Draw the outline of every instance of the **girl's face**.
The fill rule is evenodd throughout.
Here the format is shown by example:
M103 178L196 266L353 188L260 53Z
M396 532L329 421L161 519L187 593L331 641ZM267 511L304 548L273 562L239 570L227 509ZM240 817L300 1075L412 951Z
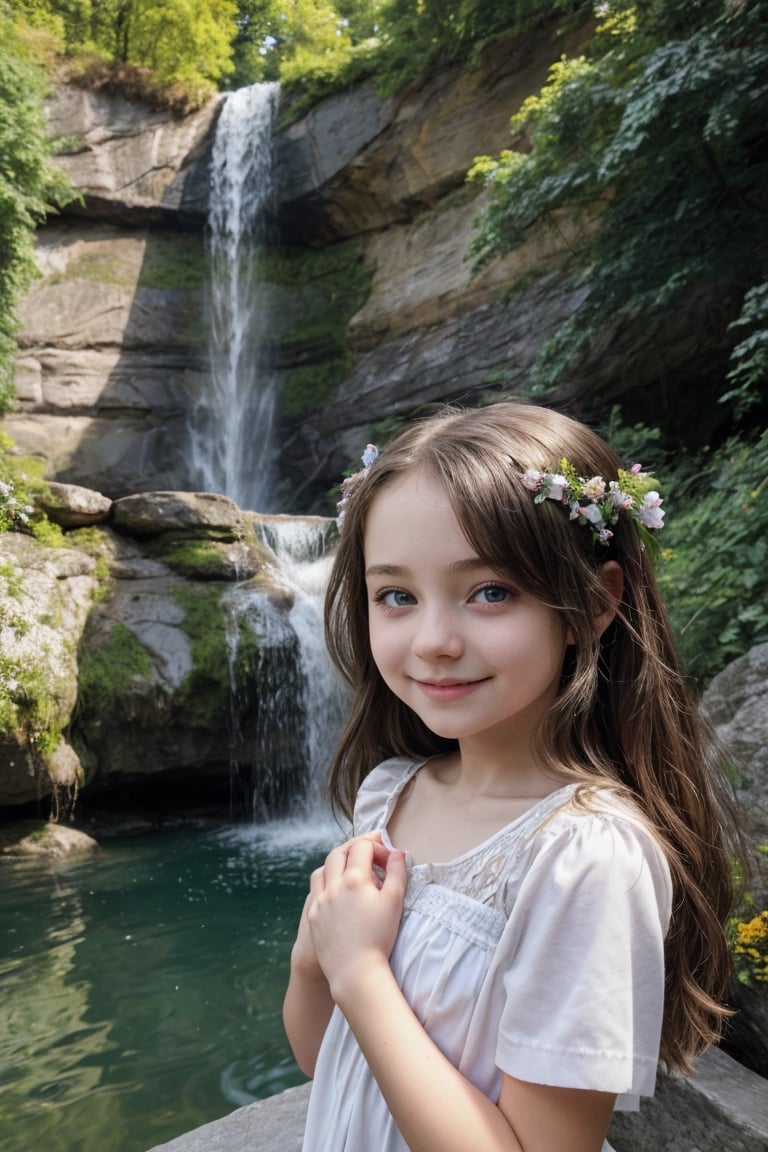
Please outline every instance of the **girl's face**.
M488 567L465 538L444 489L424 472L414 470L375 497L367 516L364 545L369 605L369 636L373 658L386 685L438 735L463 741L479 738L509 747L525 742L556 696L567 642L566 631L557 613L517 587L506 576Z

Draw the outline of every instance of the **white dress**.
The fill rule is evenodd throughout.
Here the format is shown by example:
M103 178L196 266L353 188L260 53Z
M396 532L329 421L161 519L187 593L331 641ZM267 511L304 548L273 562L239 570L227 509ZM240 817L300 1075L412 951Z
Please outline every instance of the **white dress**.
M548 796L480 845L447 863L410 865L402 919L390 963L401 990L433 1041L458 1069L494 1102L499 1098L502 1073L530 1082L618 1093L617 1109L636 1109L639 1095L653 1095L661 1026L664 983L663 945L671 909L671 880L665 856L633 807L604 790L594 794L587 807L575 798L576 787L569 784ZM318 1054L302 1152L409 1152L343 1015L335 1008ZM386 828L399 795L422 763L398 757L380 764L364 781L355 806L354 834Z

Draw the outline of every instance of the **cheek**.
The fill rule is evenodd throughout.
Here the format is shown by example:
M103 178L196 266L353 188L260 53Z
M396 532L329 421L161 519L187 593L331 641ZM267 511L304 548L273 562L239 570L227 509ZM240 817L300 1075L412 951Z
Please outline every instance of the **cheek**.
M386 680L394 667L399 666L402 656L402 642L396 629L392 628L391 622L383 622L372 616L369 620L369 644L372 657L382 677Z
M386 646L384 630L381 628L380 623L373 614L369 614L369 626L368 631L369 645L372 657L374 662L381 671L381 664L385 661Z

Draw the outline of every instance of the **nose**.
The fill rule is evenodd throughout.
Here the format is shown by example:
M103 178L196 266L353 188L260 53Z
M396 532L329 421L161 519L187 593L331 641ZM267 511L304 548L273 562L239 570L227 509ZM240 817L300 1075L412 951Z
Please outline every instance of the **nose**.
M460 629L452 614L447 609L438 606L431 608L425 608L419 615L418 624L413 637L413 652L420 658L426 661L438 659L442 660L457 659L463 652L464 644Z

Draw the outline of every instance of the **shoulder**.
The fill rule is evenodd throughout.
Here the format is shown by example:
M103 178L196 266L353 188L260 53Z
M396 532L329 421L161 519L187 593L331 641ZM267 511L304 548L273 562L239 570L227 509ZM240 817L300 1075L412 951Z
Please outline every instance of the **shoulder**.
M393 799L422 764L423 760L417 760L407 757L394 757L382 762L372 769L362 782L356 798L354 813L354 831L356 835L380 828L389 815Z
M569 898L591 902L624 896L633 900L644 899L653 902L666 929L671 914L672 882L666 854L652 827L634 802L607 789L579 788L537 826L529 840L527 857L529 885L541 884L552 892L567 893Z

